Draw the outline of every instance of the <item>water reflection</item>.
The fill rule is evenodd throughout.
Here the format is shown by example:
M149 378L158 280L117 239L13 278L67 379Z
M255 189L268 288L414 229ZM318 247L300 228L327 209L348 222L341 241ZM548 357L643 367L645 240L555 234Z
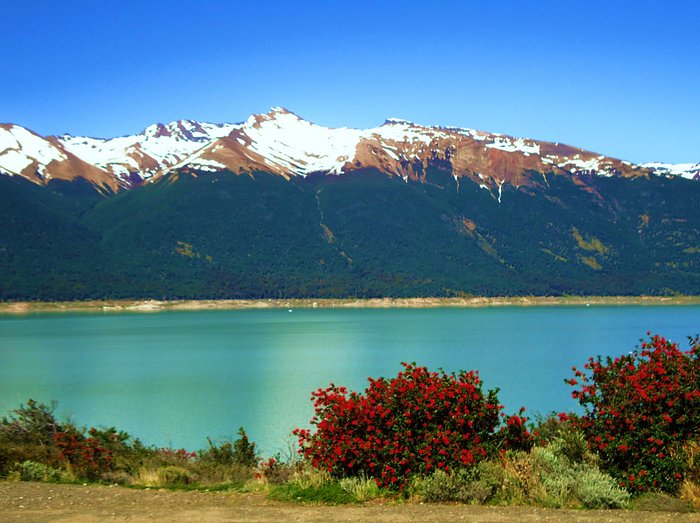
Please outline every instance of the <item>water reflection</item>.
M206 437L235 437L238 427L243 426L266 454L285 451L292 427L305 426L312 414L309 393L332 382L363 391L368 376L395 376L403 360L449 371L478 369L487 388L501 387L500 398L510 412L525 404L529 413L568 410L576 407L562 379L569 377L571 365L582 365L590 354L617 355L630 351L649 328L685 344L685 337L699 330L700 307L604 307L600 306L467 309L295 309L293 313L282 310L165 312L156 314L69 314L0 317L0 411L4 413L30 398L46 402L59 400L59 415L71 417L80 424L117 427L140 437L145 443L197 449L206 445Z

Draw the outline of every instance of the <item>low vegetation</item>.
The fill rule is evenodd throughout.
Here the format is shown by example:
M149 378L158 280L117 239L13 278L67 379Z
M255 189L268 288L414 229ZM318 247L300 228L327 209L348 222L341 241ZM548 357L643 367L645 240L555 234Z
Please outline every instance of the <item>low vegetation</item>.
M116 428L86 429L55 419L54 407L30 400L0 421L0 477L24 481L63 482L102 482L129 486L189 489L259 491L276 500L333 504L363 502L378 498L483 504L514 504L561 508L620 508L645 509L658 504L671 510L700 510L700 340L691 338L687 352L660 336L651 336L635 351L615 359L591 358L582 371L574 367L574 377L567 380L584 410L583 414L561 413L530 420L520 413L507 416L498 402L497 390L484 391L477 373L462 371L453 375L406 363L397 377L372 379L363 394L332 385L312 393L316 413L311 423L314 430L296 429L300 457L283 462L277 457L261 459L242 427L235 440L219 442L209 440L208 447L197 452L147 446Z

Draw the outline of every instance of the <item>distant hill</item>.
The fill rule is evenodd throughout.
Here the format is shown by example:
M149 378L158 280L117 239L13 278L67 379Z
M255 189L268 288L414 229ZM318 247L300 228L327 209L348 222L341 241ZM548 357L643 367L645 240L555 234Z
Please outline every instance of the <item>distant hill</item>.
M17 125L0 125L0 300L62 300L112 298L235 298L597 294L603 295L700 294L700 233L698 165L634 164L564 145L457 128L426 127L393 118L374 130L330 129L312 124L283 109L277 108L239 124L209 124L187 121L151 126L140 135L111 139L39 136Z

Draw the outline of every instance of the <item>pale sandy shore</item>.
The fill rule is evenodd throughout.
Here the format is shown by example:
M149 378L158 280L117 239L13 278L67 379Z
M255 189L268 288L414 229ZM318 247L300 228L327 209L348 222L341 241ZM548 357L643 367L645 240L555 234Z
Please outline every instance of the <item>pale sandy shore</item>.
M417 298L338 299L290 299L246 300L174 300L170 301L148 300L116 300L94 301L52 302L0 302L0 314L25 314L41 312L93 312L97 311L112 312L130 311L139 312L152 312L172 310L257 309L274 308L424 308L447 307L460 308L519 306L586 306L615 305L679 305L700 304L700 296L683 296L661 297L656 296L578 297L528 297Z

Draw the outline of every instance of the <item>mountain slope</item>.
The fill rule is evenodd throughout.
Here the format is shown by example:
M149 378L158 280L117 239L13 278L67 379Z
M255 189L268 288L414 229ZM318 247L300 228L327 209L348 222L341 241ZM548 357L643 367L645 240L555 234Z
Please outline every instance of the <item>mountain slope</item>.
M56 138L65 148L77 156L108 172L122 184L128 187L136 184L157 174L162 170L178 163L215 139L228 135L236 126L229 124L212 124L196 122L189 120L182 120L165 125L161 124L151 125L139 135L108 139L99 139L66 135Z
M9 124L0 124L0 172L12 176L20 176L38 184L44 184L53 179L64 180L84 179L102 190L117 190L118 182L106 172L92 164L83 160L66 149L61 142L53 138L43 138L20 126Z
M590 178L584 187L563 176L551 176L549 188L503 186L501 201L469 179L457 183L451 174L429 166L424 180L404 180L373 169L356 170L344 176L313 175L288 180L262 171L240 175L227 172L204 172L166 177L136 189L108 197L95 192L92 199L36 186L20 178L1 178L2 222L13 224L0 235L0 296L4 299L341 297L501 295L624 294L700 294L700 219L694 209L700 198L700 184L680 178Z

